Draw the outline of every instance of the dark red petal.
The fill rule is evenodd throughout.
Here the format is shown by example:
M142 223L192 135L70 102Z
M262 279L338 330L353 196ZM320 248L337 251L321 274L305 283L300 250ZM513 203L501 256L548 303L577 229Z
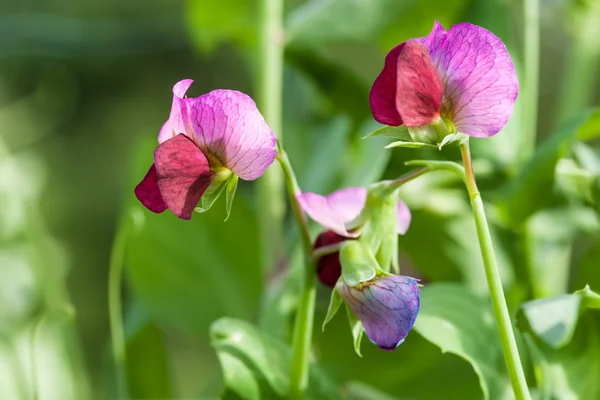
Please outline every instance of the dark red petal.
M317 263L317 272L320 282L325 285L333 288L341 275L341 266L339 258L339 252L333 253L320 257ZM339 243L345 240L351 240L348 238L340 235L330 230L320 233L315 242L314 247L315 250L321 247Z
M163 212L167 207L162 197L158 186L156 168L154 164L153 164L142 181L138 184L134 190L134 192L138 200L147 208L151 211L157 213Z
M395 99L396 108L405 125L410 127L430 124L434 118L438 117L442 102L443 88L442 82L427 50L424 45L415 40L408 40L398 55L397 64L397 75Z
M403 124L402 118L396 107L397 68L398 57L403 48L406 43L401 43L390 51L386 57L385 61L384 68L375 81L371 89L369 99L371 109L375 120L385 125L398 126Z
M210 184L214 176L210 169L208 160L189 137L180 134L165 141L158 146L154 154L158 185L161 195L169 209L181 219L190 219L193 211L203 194Z

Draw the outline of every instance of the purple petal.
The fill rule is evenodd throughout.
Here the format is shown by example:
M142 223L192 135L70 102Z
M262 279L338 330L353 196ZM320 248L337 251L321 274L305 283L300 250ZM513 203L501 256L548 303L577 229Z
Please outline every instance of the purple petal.
M183 219L190 219L195 207L214 177L209 165L208 159L188 137L180 134L160 144L154 154L158 186L165 203L174 214Z
M396 225L398 234L402 235L406 234L407 231L410 225L411 219L411 214L409 209L405 203L401 201L398 201L397 206L397 211L396 215L397 223Z
M276 137L270 129L251 98L245 94L234 90L216 90L196 98L179 99L183 121L183 125L187 127L186 134L191 137L201 150L211 158L211 162L217 161L244 180L253 180L261 176L269 165L273 163L276 153Z
M356 237L357 235L347 231L345 225L359 216L364 206L366 200L367 192L365 188L356 187L343 189L332 193L328 196L324 196L309 192L296 195L302 209L316 222L340 235L347 237Z
M169 119L165 123L159 132L158 141L161 143L177 135L185 132L185 127L183 123L183 118L181 114L181 107L180 100L184 98L186 92L193 82L191 79L185 79L175 84L172 91L174 96L172 103L172 107Z
M158 184L157 177L156 168L154 164L152 165L142 181L138 184L134 190L134 192L138 200L147 208L151 211L159 214L168 208L161 195Z
M453 121L458 131L474 137L488 137L500 132L512 114L515 100L518 94L518 82L513 62L505 46L500 39L484 28L466 23L454 25L447 34L437 21L430 35L418 40L427 47L444 85L444 108L441 115Z
M419 290L416 279L404 276L393 275L384 277L378 277L357 287L351 287L340 281L336 288L356 316L362 323L366 334L370 341L386 351L393 351L402 343L412 327L416 319L420 307Z

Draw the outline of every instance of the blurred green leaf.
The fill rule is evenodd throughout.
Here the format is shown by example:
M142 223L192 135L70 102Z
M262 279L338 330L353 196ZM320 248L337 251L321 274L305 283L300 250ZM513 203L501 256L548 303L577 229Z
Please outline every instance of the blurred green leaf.
M430 148L437 149L437 146L435 145L420 142L416 142L400 140L401 141L397 141L393 142L385 147L386 149L398 147L409 148Z
M187 25L192 40L201 51L210 52L223 42L230 41L235 43L244 49L251 48L257 44L257 16L258 2L254 0L221 0L217 1L197 0L187 0L187 10L184 14L187 18Z
M309 0L298 7L290 13L286 23L287 37L288 42L292 44L312 45L328 43L351 42L363 42L373 38L383 30L386 26L397 18L400 14L413 1L405 0L372 0L367 2L362 0Z
M225 222L229 218L231 211L233 202L237 188L238 184L238 176L234 174L229 179L227 182L226 201L226 215Z
M488 302L483 301L463 286L456 284L444 284L438 283L425 286L421 291L421 309L414 328L418 333L437 346L444 352L450 352L468 361L480 378L480 384L484 398L489 399L501 398L507 386L508 380L505 370L497 330L495 325L491 307Z
M548 139L539 147L534 155L523 167L516 178L508 183L501 191L499 204L504 218L513 225L518 225L537 210L548 207L555 200L554 191L554 175L556 163L565 154L576 139L589 140L600 135L600 110L588 111L573 119Z
M556 168L556 185L557 189L564 193L567 197L580 200L591 204L594 203L597 177L594 173L580 167L572 159L563 158L558 161Z

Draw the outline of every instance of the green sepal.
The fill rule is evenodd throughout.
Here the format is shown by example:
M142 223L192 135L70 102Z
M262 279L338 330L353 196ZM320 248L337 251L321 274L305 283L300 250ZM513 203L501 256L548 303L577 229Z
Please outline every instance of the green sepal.
M230 177L227 182L226 201L226 215L225 222L229 217L231 212L232 206L236 191L239 179L237 175L233 174Z
M202 196L200 202L200 206L195 207L194 211L201 213L208 211L213 205L224 189L228 181L233 174L229 169L221 168L215 175L213 180Z
M437 147L436 145L428 143L412 141L408 141L400 140L399 141L393 142L385 147L386 149L398 147L407 148L431 148L436 149Z
M334 286L331 296L329 305L328 310L322 325L322 331L324 331L326 325L335 315L338 311L343 301L343 298Z
M441 142L437 144L438 149L440 150L445 147L456 147L468 141L469 137L465 134L456 132L456 133L446 135L442 140Z
M370 280L376 276L376 271L378 267L376 258L371 251L368 245L359 240L350 240L342 243L339 254L342 271L342 277L346 285L353 287Z
M398 197L397 190L390 192L384 187L373 185L368 192L365 208L368 212L370 217L369 221L365 224L359 241L366 243L373 254L374 254L379 266L383 271L388 272L392 266L396 271L398 268L397 255L398 241L396 229L396 219Z
M364 139L371 138L381 136L385 136L400 140L401 141L412 141L412 140L407 127L403 125L399 126L384 126L375 130L362 138Z
M353 338L353 343L354 349L357 355L362 358L361 349L361 343L364 332L362 322L357 318L347 304L346 309L349 323L351 330Z

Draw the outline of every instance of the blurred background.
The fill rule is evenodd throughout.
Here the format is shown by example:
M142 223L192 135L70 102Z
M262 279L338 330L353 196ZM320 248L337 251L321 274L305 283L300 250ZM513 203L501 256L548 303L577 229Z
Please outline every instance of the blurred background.
M185 77L196 80L188 94L196 96L216 88L232 88L258 97L260 4L258 0L167 0L80 2L69 0L3 0L0 5L0 399L116 399L123 384L132 398L218 398L224 386L218 357L211 345L210 324L222 317L239 318L259 325L265 333L288 342L297 293L296 233L289 217L285 217L286 240L260 245L264 206L255 183L241 182L230 219L225 224L223 199L207 213L179 222L169 211L156 216L137 204L132 191L151 163L157 135L170 110L172 85ZM600 289L600 228L597 202L600 167L597 141L599 121L581 113L600 102L600 2L596 0L540 0L539 87L522 79L527 59L537 60L524 46L527 25L520 0L285 0L286 35L282 136L303 190L325 194L335 189L395 177L407 171L403 161L414 158L458 159L458 151L383 150L386 140L363 141L361 137L377 127L370 113L367 94L389 48L409 38L428 35L436 18L446 27L465 21L481 25L502 38L513 56L522 85L514 117L504 131L491 140L473 140L476 167L492 222L503 277L512 311L523 301L566 293L588 284ZM475 399L483 397L475 362L442 351L418 328L394 354L385 353L363 342L363 358L356 357L345 318L337 316L322 334L320 327L329 299L329 289L319 286L313 358L330 381L352 399ZM464 299L486 298L486 287L467 197L454 177L439 172L407 185L403 197L413 211L413 225L401 242L402 271L422 278L425 284L444 282L464 289ZM112 358L108 300L108 271L114 242L113 261L124 265L123 308L126 351L125 371L115 367ZM495 332L490 318L485 329L474 325L472 332L489 375L502 375L502 359L488 347L483 331ZM565 384L545 398L600 398L596 385L583 394L564 371ZM600 371L600 345L595 340L590 362ZM505 376L490 390L493 398L506 388Z

